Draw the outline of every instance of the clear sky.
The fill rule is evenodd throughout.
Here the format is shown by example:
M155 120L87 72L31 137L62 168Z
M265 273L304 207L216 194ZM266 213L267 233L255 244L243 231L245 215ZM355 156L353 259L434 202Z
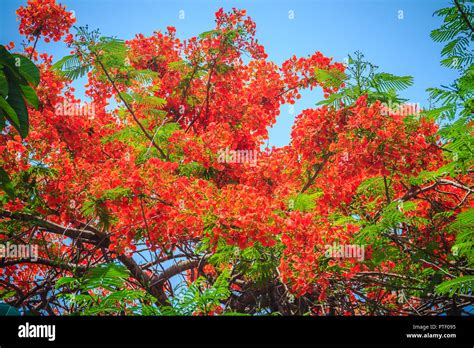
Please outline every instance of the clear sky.
M293 55L306 56L317 51L341 61L350 53L359 50L365 54L366 59L379 66L382 71L414 77L415 84L402 94L412 102L427 105L426 88L449 83L456 77L454 72L440 66L440 52L443 45L432 42L429 36L430 31L440 25L440 18L432 16L435 10L446 6L448 2L444 0L243 0L239 1L223 0L69 0L62 0L69 10L74 10L79 26L88 24L91 29L99 28L103 35L129 39L137 33L150 34L156 30L163 30L169 25L177 27L177 36L183 39L213 28L214 13L221 7L228 9L235 7L244 9L257 23L257 38L265 47L270 59L278 64ZM288 107L284 107L276 125L270 130L270 145L281 146L287 144L294 118L301 110L312 107L323 97L320 91L302 93L303 97L295 106L294 113L290 114ZM13 40L18 48L22 39L18 33L15 10L27 0L0 0L0 43L5 44ZM69 52L62 43L42 43L37 46L39 51L52 54L58 58Z

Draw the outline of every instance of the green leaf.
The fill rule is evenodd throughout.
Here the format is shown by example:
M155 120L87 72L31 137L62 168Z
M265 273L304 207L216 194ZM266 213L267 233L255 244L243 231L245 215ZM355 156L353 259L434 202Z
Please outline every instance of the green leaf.
M14 188L8 175L4 169L2 168L4 167L0 167L0 186L10 197L14 197L15 195Z
M18 131L20 128L20 122L17 115L15 111L1 95L0 97L0 109L4 110L5 115L7 118Z
M8 84L6 76L4 72L3 71L3 67L0 63L0 95L4 96L5 98L8 94Z
M424 116L428 119L431 120L436 120L440 118L443 114L447 112L448 113L452 112L453 108L455 108L455 105L449 104L440 107L434 108L430 110L423 111L422 114Z
M107 41L105 42L97 45L98 49L100 49L106 51L109 55L113 54L125 58L125 57L127 50L127 46L125 46L125 44L124 40L113 38L102 38Z
M455 37L457 33L449 28L443 27L438 29L433 30L430 34L431 39L436 42L442 42L447 41L454 38Z
M18 54L12 54L18 64L15 65L18 66L20 74L30 83L35 86L39 85L40 79L40 73L38 67L30 60L26 57L22 55Z
M91 66L87 64L83 64L80 60L78 56L74 55L69 55L64 57L54 64L53 64L52 68L57 71L63 76L69 79L73 80L83 76L90 70Z
M150 70L133 70L131 71L130 72L130 78L136 79L138 81L142 83L147 84L152 83L155 78L159 77L159 75L157 72Z
M91 269L86 273L84 277L85 281L84 285L86 289L92 289L100 287L107 289L111 289L122 286L126 278L128 278L129 274L128 270L124 266L120 266L112 263L96 267Z
M247 313L233 312L227 312L220 314L223 316L249 316L251 315Z
M53 70L55 70L59 71L63 69L64 68L70 67L70 65L76 63L76 59L78 59L79 58L75 55L69 55L65 56L58 61L52 65Z
M16 295L16 291L14 290L7 290L5 289L0 291L0 299L6 299L12 297Z
M78 280L76 278L70 277L63 277L59 279L58 279L55 285L56 290L57 289L65 285L73 285L78 284Z
M137 102L143 105L150 107L157 108L162 108L165 104L166 106L166 101L165 99L154 96L142 96L136 95L137 97Z
M294 199L289 202L290 208L291 209L300 211L305 212L307 212L311 210L315 207L315 199L321 196L321 192L315 192L317 193L309 194L298 194Z
M381 72L383 73L378 73L373 75L373 87L377 88L385 92L392 90L402 90L407 88L413 85L413 77L409 76L398 76L391 74Z
M182 71L184 71L184 69L186 66L186 61L182 60L178 61L172 62L171 61L168 65L169 68L173 70Z
M436 287L436 292L440 294L448 294L450 297L456 294L469 294L472 292L474 285L474 275L468 276L463 276L447 281L443 282Z
M200 38L202 39L214 36L217 36L220 32L221 31L217 30L218 29L214 30L206 31L200 34L199 37Z
M146 293L142 291L138 290L120 290L115 292L114 292L109 295L103 300L103 304L106 305L110 305L114 303L115 302L121 302L140 299L146 297Z
M37 95L34 89L28 85L20 85L23 95L24 96L26 100L33 108L38 109L39 105L39 100Z
M18 117L19 123L16 127L20 134L23 139L28 135L29 127L28 113L22 93L21 89L14 79L14 77L9 73L7 73L8 81L9 92L8 97L8 102L15 111Z
M344 81L347 77L345 73L337 69L326 69L316 68L315 71L315 76L319 82L323 82L324 83L330 87L340 87L340 86Z
M4 73L8 75L9 72L12 76L7 76L7 80L13 80L17 82L15 83L20 83L25 84L28 82L24 76L22 76L16 63L17 63L13 55L8 52L3 45L0 45L0 63L3 67ZM20 58L18 61L21 62Z

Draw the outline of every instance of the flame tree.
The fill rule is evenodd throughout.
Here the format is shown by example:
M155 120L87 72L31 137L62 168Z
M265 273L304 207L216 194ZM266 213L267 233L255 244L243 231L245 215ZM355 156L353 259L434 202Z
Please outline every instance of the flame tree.
M55 0L29 0L27 5L18 9L20 32L28 41L21 55L10 55L14 45L2 49L2 75L0 112L6 126L0 136L3 193L0 197L0 238L5 245L35 245L38 255L0 258L0 285L3 308L13 312L56 315L79 314L211 315L228 313L302 315L409 315L459 314L473 303L472 126L473 57L468 45L473 36L472 13L463 0L436 12L445 19L442 27L432 32L433 40L445 43L443 64L458 70L461 76L449 87L430 89L433 108L408 112L397 92L413 84L412 78L380 72L357 51L344 65L317 52L307 57L291 57L279 66L271 61L256 38L256 25L243 10L216 11L214 29L183 41L177 38L174 26L147 37L140 33L127 42L81 27L70 31L76 18ZM288 146L270 149L264 145L283 105L296 103L303 89L322 88L325 99L296 117ZM36 51L37 41L64 40L70 48L70 55L59 59ZM257 163L218 160L221 152L251 151ZM357 256L328 254L328 248L352 246L364 252ZM70 83L81 76L85 81L85 100L81 100ZM26 63L15 66L11 57L18 57Z

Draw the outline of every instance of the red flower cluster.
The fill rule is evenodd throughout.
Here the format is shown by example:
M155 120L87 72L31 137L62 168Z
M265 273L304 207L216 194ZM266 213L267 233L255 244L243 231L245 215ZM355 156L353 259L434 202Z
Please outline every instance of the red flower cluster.
M68 33L70 28L76 21L72 12L67 12L65 6L57 4L55 0L28 0L27 7L22 6L17 10L17 14L20 20L20 26L19 28L20 34L25 35L29 41L33 41L42 34L45 38L45 42L49 42L50 40L59 41L63 35Z

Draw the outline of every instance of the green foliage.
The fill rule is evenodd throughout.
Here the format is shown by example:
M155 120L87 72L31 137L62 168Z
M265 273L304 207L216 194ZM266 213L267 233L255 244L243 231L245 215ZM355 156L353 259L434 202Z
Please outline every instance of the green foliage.
M26 103L30 104L32 107L37 108L39 103L37 96L32 87L37 86L40 80L40 74L38 68L27 58L21 55L9 53L4 46L0 45L0 124L4 126L6 118L24 139L27 136L29 127L28 115Z
M85 216L98 219L98 225L105 230L107 230L111 224L114 218L109 211L106 202L116 200L130 195L130 191L128 188L116 187L116 188L104 191L103 195L99 198L92 198L88 200L83 203L82 212Z
M114 76L110 76L113 80L129 86L133 80L138 81L144 85L151 85L154 78L158 77L158 73L150 70L138 70L133 68L127 60L128 48L123 40L112 37L106 37L100 36L99 30L89 31L87 27L79 27L73 44L78 53L66 56L61 59L53 65L53 69L66 78L73 80L84 76L92 69L96 69L100 76L104 74L111 74L110 71L113 67L117 72ZM163 104L164 100L159 102Z
M10 197L14 197L15 193L14 187L8 175L5 170L1 167L0 168L0 186Z
M192 161L194 162L180 164L179 168L179 172L181 176L182 175L189 177L193 176L196 177L204 177L206 174L207 169L202 165L197 162Z
M472 135L472 116L474 112L474 55L470 45L474 37L473 26L473 7L466 4L473 1L456 0L453 6L436 11L435 14L443 18L443 23L441 27L432 31L431 36L434 41L446 43L441 53L443 58L441 65L457 70L461 76L448 86L444 85L440 87L428 89L431 99L436 107L426 112L429 117L444 121L443 126L439 133L445 143L444 147L451 157L457 169L464 173L472 164L474 145Z
M120 266L112 263L108 264L102 265L101 266L90 269L84 276L82 285L84 289L93 289L101 287L108 290L112 290L116 288L122 286L126 278L128 278L129 274L128 270L124 266Z
M155 300L144 291L124 288L126 279L130 276L126 267L111 263L89 269L81 278L71 277L64 277L59 279L56 283L55 288L61 290L60 296L72 310L71 311L74 315L127 314L140 314L142 311L142 304L152 302ZM106 295L102 295L105 290Z
M345 85L339 92L331 94L328 98L317 103L317 105L331 105L336 108L340 107L341 102L346 105L353 104L361 95L367 95L370 104L378 100L385 103L399 104L407 100L400 98L397 94L398 91L408 88L413 84L413 78L410 76L397 76L392 74L381 72L377 72L378 67L364 59L364 56L360 51L355 51L354 56L348 55L346 74L339 73L337 77L327 72L323 71L323 79L330 82L333 87L339 87L343 82Z
M390 243L390 235L397 235L399 232L402 224L409 225L415 228L418 226L429 223L429 221L423 218L416 216L409 217L405 214L416 209L416 204L413 202L405 202L393 201L385 206L383 210L378 214L379 218L373 221L367 221L360 223L363 227L354 237L354 241L359 244L367 244L371 245L375 248L380 247L384 249L387 248L387 244Z
M467 261L469 266L474 264L474 210L472 208L468 210L457 215L455 221L448 226L448 231L456 234L456 241L452 247L452 251L455 256L461 257L465 257Z
M54 64L53 64L52 68L57 71L63 76L68 79L73 80L82 77L87 74L87 73L91 68L90 64L85 64L81 62L79 56L75 55L69 55L64 57L58 61Z
M413 77L409 76L397 76L392 74L386 73L375 73L372 78L372 81L370 81L371 87L375 89L378 92L385 92L387 93L391 91L398 91L403 90L413 85Z
M78 53L66 56L59 60L53 65L53 69L65 77L72 80L82 77L86 74L93 68L94 64L102 64L106 67L119 66L124 68L127 50L123 40L107 37L100 37L98 31L89 32L87 27L77 28L76 40L73 45L77 46Z
M318 81L321 82L330 87L335 87L339 88L347 77L345 73L340 71L336 69L328 69L316 68L315 71L315 76Z
M221 32L220 30L216 29L214 30L212 30L206 31L198 35L200 36L197 36L201 39L217 37Z
M128 270L123 266L112 263L108 263L89 269L81 278L69 277L64 277L59 279L56 283L55 287L58 289L66 286L70 288L79 288L83 290L90 290L100 288L113 291L123 286L124 282L129 276Z
M445 45L441 52L443 66L457 70L461 76L448 86L428 89L430 97L437 107L425 113L428 117L444 121L443 128L439 131L444 143L443 147L449 155L452 162L432 173L423 173L424 176L432 175L437 177L447 175L454 178L460 174L465 174L472 168L473 160L472 116L474 112L474 56L470 45L474 38L473 21L474 17L473 8L471 0L455 0L453 6L436 11L435 14L443 18L443 23L441 27L431 32L431 38L437 42L444 42ZM455 220L447 227L448 231L456 235L456 240L451 249L453 257L457 260L461 258L466 262L468 267L472 267L474 256L474 216L472 208L457 215ZM474 276L470 275L457 274L455 278L443 282L435 287L436 293L452 296L458 294L471 295L474 283Z
M217 278L213 284L209 285L208 281L204 277L200 277L189 286L184 285L180 285L177 294L170 299L170 306L159 307L158 313L162 315L186 315L201 314L205 315L210 313L226 299L230 296L229 284L230 270L224 270Z
M443 18L443 23L441 27L432 31L430 35L433 41L446 43L440 54L444 59L440 62L444 66L456 69L461 69L474 63L474 57L472 49L470 49L470 45L473 39L472 23L474 22L474 17L473 6L466 4L473 0L456 0L453 6L437 10L434 14Z
M209 259L209 263L218 268L222 265L234 264L235 268L234 272L243 275L251 282L257 284L263 284L271 279L275 276L275 271L278 266L282 248L281 244L273 247L264 247L260 244L256 242L253 246L243 249L235 246L229 245L223 240L219 240L217 249Z
M143 133L137 125L128 125L122 129L111 134L111 135L101 138L101 142L105 144L114 141L119 141L135 148L143 148L143 143L148 140ZM116 125L112 124L108 127L113 127Z
M87 26L76 28L77 32L73 46L77 48L78 53L66 56L61 59L52 66L53 69L66 78L73 80L82 77L90 71L92 67L92 60L90 54L90 49L94 42L98 42L100 36L98 30L93 31L89 31Z
M155 109L156 108L160 109L161 108L166 104L166 100L163 99L152 95L144 95L132 92L131 94L126 93L122 93L122 97L130 104L132 103L136 103L147 107Z
M275 276L275 270L278 266L277 256L279 252L278 248L273 248L269 250L259 245L255 245L255 246L247 248L241 251L239 257L240 259L235 271L246 275L246 277L256 284L259 285L265 284Z
M474 287L474 276L463 276L447 281L440 284L436 287L436 292L440 294L448 294L450 297L456 294L467 294L465 295L471 294Z
M34 89L40 82L40 71L32 61L23 55L9 53L3 45L0 45L0 132L5 126L7 121L17 130L23 139L28 135L29 127L27 104L36 109L39 107L39 101L36 93ZM0 186L11 198L15 194L13 185L8 175L3 168L0 167Z
M383 195L385 189L384 180L382 176L376 176L378 177L373 177L365 180L361 183L357 189L358 194L359 193L366 194L368 193L375 196L378 195Z
M474 110L473 100L474 82L474 63L462 70L461 76L448 86L443 85L438 88L430 88L427 90L434 105L441 105L426 112L430 116L435 118L451 120L452 121L458 114L463 118L467 120L472 117L472 113Z
M16 295L16 291L14 290L13 290L4 289L0 290L0 299L4 300L12 297Z
M309 194L300 193L295 197L293 207L294 208L291 209L300 211L305 212L311 211L315 206L315 199L319 197L322 193L318 192L317 193Z
M50 180L56 177L56 173L53 169L46 167L40 163L32 161L29 168L16 174L11 181L11 187L14 188L14 193L17 198L24 202L28 202L28 206L24 207L23 212L28 213L35 213L37 208L48 209L48 207L44 200L44 198L41 194L40 183L44 180ZM6 203L11 196L5 197L7 196L0 197L0 205Z

